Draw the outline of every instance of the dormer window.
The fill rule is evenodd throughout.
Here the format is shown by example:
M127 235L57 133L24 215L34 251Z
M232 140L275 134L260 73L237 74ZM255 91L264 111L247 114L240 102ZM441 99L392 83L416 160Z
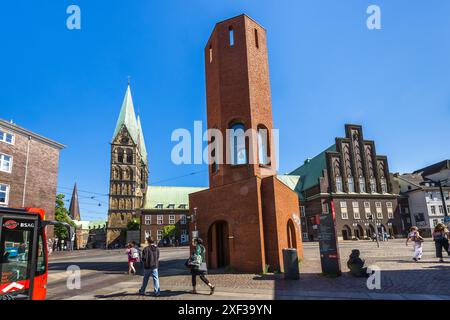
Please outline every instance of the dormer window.
M187 207L187 205L185 204L180 204L179 207L179 209L186 209Z
M337 176L336 179L336 192L343 192L342 182L342 178L339 176Z
M160 203L156 205L156 209L163 209L163 204Z
M168 209L174 209L175 205L176 204L169 204L168 207Z
M347 179L348 185L348 192L353 193L355 192L354 180L352 176L348 176L348 181Z
M366 192L366 188L365 181L364 177L361 176L359 179L359 185L360 191L361 193L365 193Z

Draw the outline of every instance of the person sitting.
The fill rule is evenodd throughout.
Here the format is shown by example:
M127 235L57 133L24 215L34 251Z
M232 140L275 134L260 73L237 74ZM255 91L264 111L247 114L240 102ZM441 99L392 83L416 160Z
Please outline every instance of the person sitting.
M356 249L354 249L350 255L347 264L351 274L356 277L368 277L369 275L367 272L367 267L364 267L365 261L360 258L360 251Z

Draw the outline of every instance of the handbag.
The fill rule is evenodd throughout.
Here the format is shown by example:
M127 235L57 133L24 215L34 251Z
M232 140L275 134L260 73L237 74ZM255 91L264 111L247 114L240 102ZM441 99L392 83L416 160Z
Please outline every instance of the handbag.
M206 262L202 262L198 268L198 271L203 272L207 272L207 266Z

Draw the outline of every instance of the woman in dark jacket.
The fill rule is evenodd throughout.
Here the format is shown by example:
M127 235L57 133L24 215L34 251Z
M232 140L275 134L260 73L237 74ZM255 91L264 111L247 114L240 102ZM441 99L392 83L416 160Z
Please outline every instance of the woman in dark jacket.
M210 288L210 294L212 295L214 292L215 286L211 284L205 275L207 274L207 269L205 256L206 250L203 244L203 239L197 238L193 240L194 251L191 257L192 262L195 264L192 268L191 266L192 284L193 288L192 293L197 295L196 286L196 279L198 275L202 281Z

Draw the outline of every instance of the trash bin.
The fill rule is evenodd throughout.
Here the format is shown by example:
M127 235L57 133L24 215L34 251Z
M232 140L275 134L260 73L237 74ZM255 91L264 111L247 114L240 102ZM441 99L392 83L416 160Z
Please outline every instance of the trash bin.
M298 280L299 278L299 261L297 251L297 249L290 248L288 249L283 249L284 274L284 278L286 279L293 280Z

